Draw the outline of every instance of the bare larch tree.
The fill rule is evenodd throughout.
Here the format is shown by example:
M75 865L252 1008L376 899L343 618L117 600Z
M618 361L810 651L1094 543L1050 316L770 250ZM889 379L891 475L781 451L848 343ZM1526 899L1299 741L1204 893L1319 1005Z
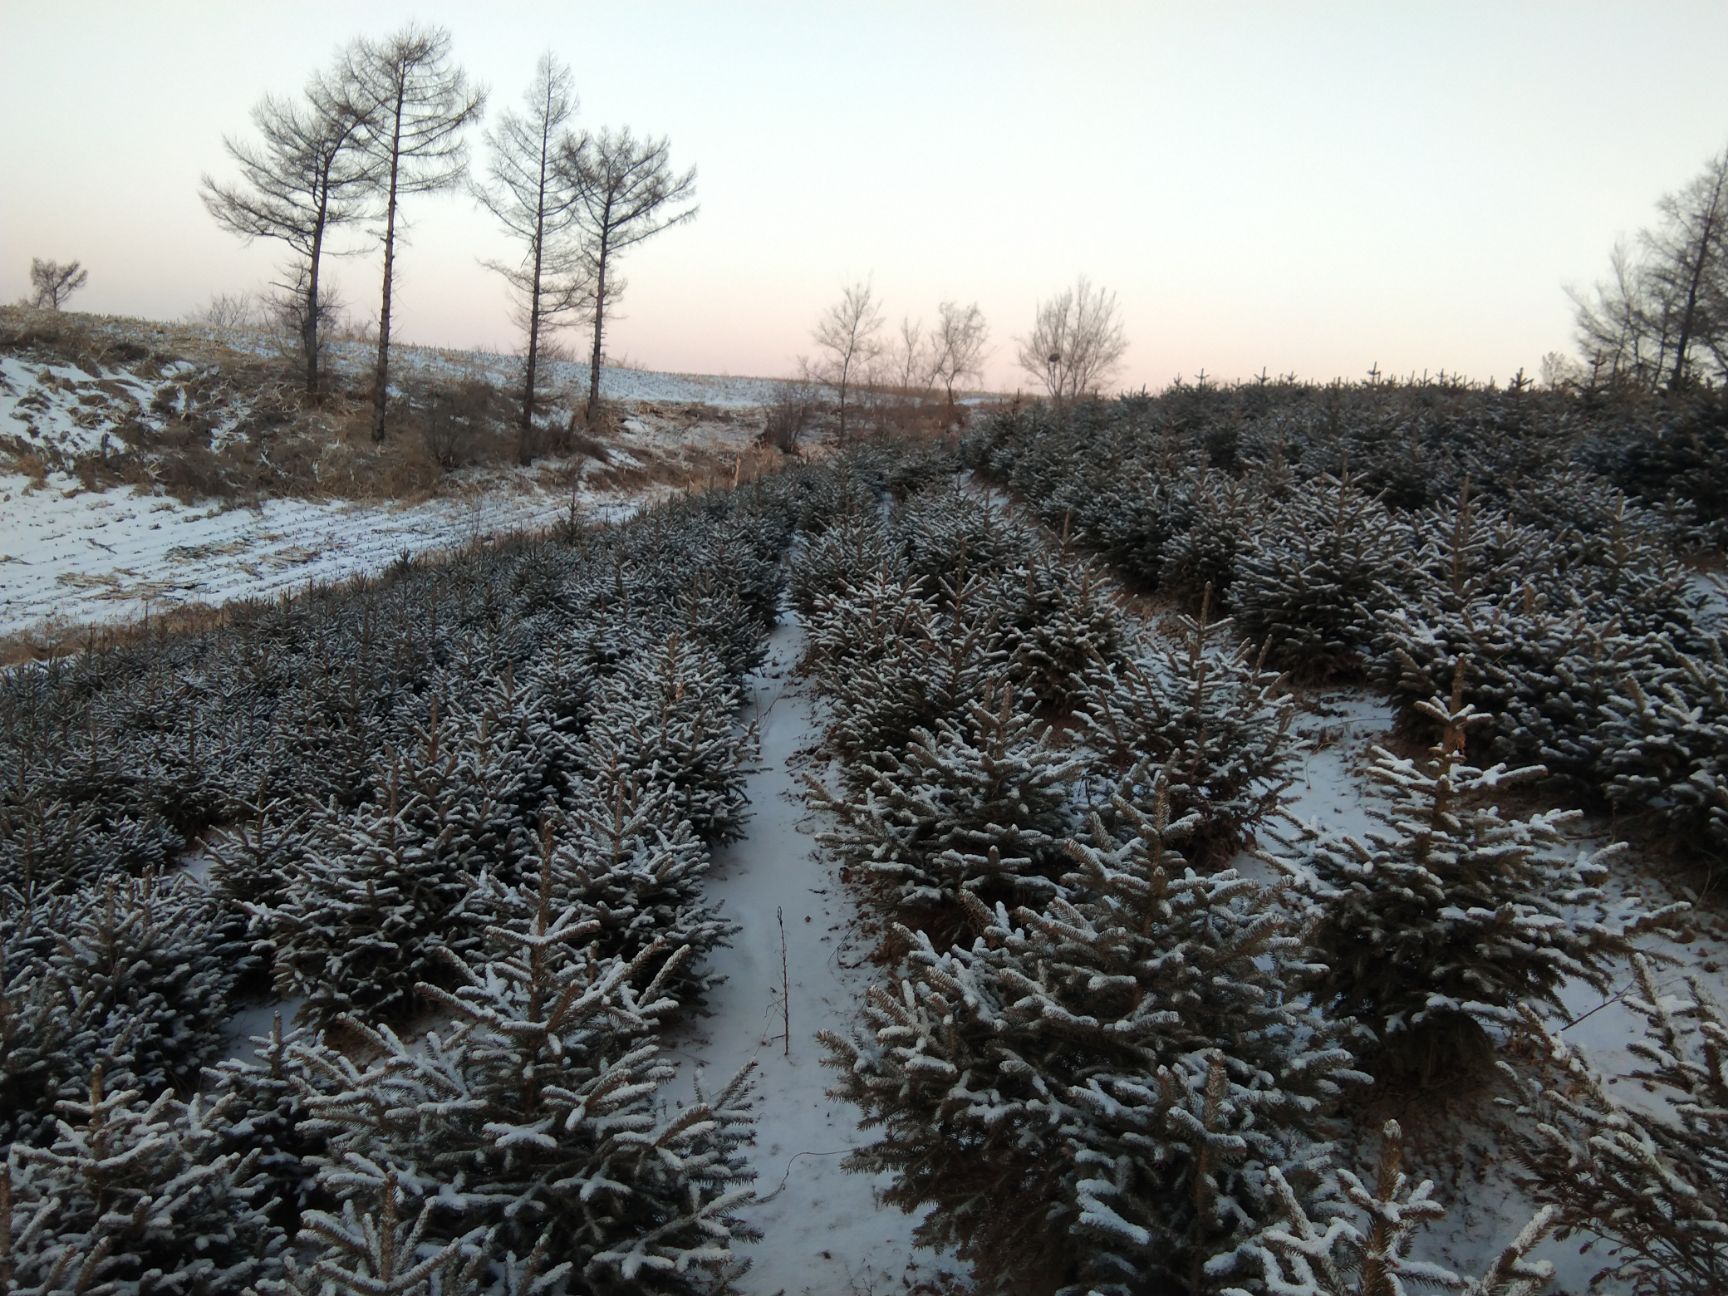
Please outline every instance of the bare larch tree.
M505 112L488 137L487 184L475 187L475 196L523 249L519 262L487 261L487 265L505 279L515 298L515 311L526 336L518 456L525 465L531 458L539 363L551 333L565 318L588 305L591 283L577 219L580 190L569 170L559 165L561 151L579 150L582 142L567 127L578 108L569 70L548 53L542 56L524 99L524 112Z
M1705 378L1728 379L1728 149L1723 150L1685 187L1658 201L1659 223L1640 232L1635 249L1617 242L1611 260L1611 276L1588 292L1568 290L1574 304L1578 345L1597 374L1651 391L1664 384L1674 391Z
M1657 299L1670 304L1675 341L1669 375L1669 388L1677 390L1689 382L1693 347L1720 344L1725 323L1717 308L1724 289L1728 287L1728 152L1727 148L1707 165L1705 170L1681 190L1664 196L1657 205L1664 220L1655 228L1644 232L1643 241L1648 257L1649 273Z
M399 205L403 197L447 190L461 183L468 167L464 130L480 116L486 91L469 85L465 72L450 60L451 34L444 28L423 29L413 24L380 41L362 39L349 48L346 79L367 124L360 141L370 160L382 205L384 254L377 357L374 374L373 440L385 439L394 259L400 224Z
M866 281L846 286L840 300L829 307L819 320L811 336L820 352L812 371L835 393L839 423L838 436L843 443L847 438L849 394L883 353L883 346L878 337L884 318L870 283Z
M600 380L607 311L621 296L625 285L614 273L612 263L623 252L669 228L693 219L699 209L694 205L696 169L677 174L671 168L667 138L637 138L626 128L579 139L561 154L562 167L580 194L576 209L592 280L590 291L592 333L587 418L592 424L600 415Z
M1100 389L1119 365L1126 343L1115 294L1094 286L1083 275L1078 277L1075 286L1038 305L1033 333L1019 340L1018 361L1020 367L1043 384L1054 402L1062 404Z
M84 286L88 278L88 273L77 260L63 265L55 261L32 258L30 274L32 292L28 302L35 307L59 310L70 295Z
M952 301L943 301L939 306L937 323L932 338L932 368L935 379L943 385L948 416L954 415L954 389L968 377L981 378L989 330L981 309L975 302L963 307Z
M200 185L203 203L219 225L249 242L262 237L283 242L294 256L277 285L284 314L293 326L300 347L306 393L315 395L319 389L320 329L329 311L321 286L321 267L331 233L364 217L373 181L367 158L355 145L366 119L340 78L313 77L300 101L267 96L251 112L258 141L223 140L226 150L239 167L239 180L221 184L205 174Z

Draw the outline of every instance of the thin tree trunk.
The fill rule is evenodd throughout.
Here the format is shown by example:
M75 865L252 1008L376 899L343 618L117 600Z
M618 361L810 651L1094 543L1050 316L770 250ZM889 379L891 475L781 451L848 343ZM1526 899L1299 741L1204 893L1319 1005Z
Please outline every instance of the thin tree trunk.
M394 231L397 205L401 123L404 91L399 82L392 138L390 177L387 202L381 311L378 332L378 347L375 373L373 441L382 442L386 435L386 422L391 303L393 280Z
M302 331L302 341L305 353L305 390L308 395L316 397L319 389L318 351L319 283L323 222L320 218L312 242L305 307L306 317Z
M599 415L599 396L604 314L605 281L608 250L607 234L602 233L596 265L595 311L591 360L591 369L587 409L587 420L591 425Z
M1681 318L1679 335L1675 347L1675 360L1669 386L1671 391L1677 391L1684 382L1686 359L1695 325L1699 299L1705 268L1709 261L1721 204L1723 186L1722 173L1718 170L1718 175L1701 231L1696 255L1692 264L1684 310Z
M536 390L538 343L541 321L542 277L546 192L546 179L548 144L543 131L538 185L532 285L530 296L528 343L524 380L525 385L518 458L523 467L531 462L531 443Z

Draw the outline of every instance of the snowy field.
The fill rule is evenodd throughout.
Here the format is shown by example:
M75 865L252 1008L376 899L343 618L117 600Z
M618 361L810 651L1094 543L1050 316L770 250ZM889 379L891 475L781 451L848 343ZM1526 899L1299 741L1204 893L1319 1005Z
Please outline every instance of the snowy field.
M405 503L361 503L337 499L268 498L248 508L213 502L190 504L128 486L91 491L67 470L75 458L120 446L119 428L158 430L186 406L196 379L207 401L213 368L188 361L120 363L98 368L9 354L0 357L0 448L36 457L38 472L0 471L0 638L86 624L121 624L187 604L217 605L235 598L265 598L377 571L405 555L416 558L515 532L623 517L675 488L659 481L620 487L593 480L602 464L541 461L532 472L470 470L447 477L432 498ZM755 424L745 412L771 398L770 380L665 374L616 368L605 372L607 396L625 405L609 468L625 469L704 453L721 458L742 453L755 438ZM476 376L502 384L514 375L514 357L401 347L394 356L397 373L451 379ZM209 434L213 452L248 413L245 396L220 391L221 417ZM552 365L552 390L573 391L586 381L586 366ZM361 343L334 345L335 364L359 372L370 359ZM238 349L267 347L256 334L207 329L210 339Z
M530 478L405 505L283 499L265 500L256 507L189 506L169 497L142 494L129 487L88 493L66 478L39 486L15 474L3 474L0 485L0 636L12 636L51 624L124 623L185 604L219 605L236 598L267 598L378 571L403 556L422 557L493 537L554 526L571 516L571 492L546 488ZM578 521L604 521L630 515L653 490L621 494L581 489L575 498Z

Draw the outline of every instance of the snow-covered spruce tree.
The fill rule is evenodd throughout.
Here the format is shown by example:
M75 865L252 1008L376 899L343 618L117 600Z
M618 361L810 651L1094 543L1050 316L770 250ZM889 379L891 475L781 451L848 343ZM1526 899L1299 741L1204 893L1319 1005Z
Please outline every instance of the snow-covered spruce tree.
M1036 704L1065 715L1072 711L1085 689L1088 676L1100 667L1115 663L1122 654L1126 632L1113 596L1091 563L1062 554L1058 559L1034 553L1022 571L1004 573L991 583L991 603L996 609L1009 680L1028 691Z
M964 928L964 916L974 911L959 904L963 895L981 896L988 903L1054 895L1061 844L1076 826L1067 789L1084 767L1078 758L1054 745L1052 728L1021 708L1015 691L1002 687L969 704L962 719L940 719L932 730L919 730L902 753L885 754L862 794L833 796L816 780L809 783L813 799L833 811L837 823L818 838L906 920L946 939Z
M1612 510L1604 525L1594 532L1574 522L1557 535L1560 572L1579 597L1603 619L1613 618L1626 634L1662 636L1684 651L1702 646L1700 627L1705 606L1685 566L1679 561L1669 532L1658 519L1613 490L1602 511Z
M15 913L0 923L0 955L5 963L0 996L0 1138L27 1137L46 1128L58 1102L84 1094L92 1067L102 1065L116 1082L151 1092L193 1080L220 1045L220 1025L226 1020L239 952L224 942L222 915L215 899L187 878L145 878L107 883Z
M517 705L519 691L510 686L508 697L483 688L471 704L453 706L446 740L451 742L446 761L436 749L407 765L406 779L413 792L406 804L421 811L404 816L404 822L421 836L427 852L453 875L487 869L516 881L533 875L535 824L552 790L545 785L547 755L558 746L558 736Z
M1555 586L1551 538L1535 528L1516 524L1502 509L1475 497L1466 478L1455 501L1422 510L1411 519L1410 533L1417 546L1410 557L1405 600L1387 611L1376 628L1376 673L1416 701L1448 692L1458 659L1465 656L1478 668L1501 651L1517 651L1516 637L1499 629L1506 616L1526 603L1522 592L1528 583L1544 589ZM1487 708L1491 701L1472 692L1472 699Z
M682 1001L693 1006L715 981L703 961L737 929L703 893L710 855L679 814L673 794L663 782L614 765L576 783L565 810L544 820L540 870L550 869L553 912L575 914L584 926L583 942L597 957L631 959L655 942L690 951L672 987ZM465 906L467 922L480 925L527 925L539 902L531 880L517 887L485 879Z
M1668 1096L1670 1119L1659 1119L1617 1100L1587 1062L1527 1012L1527 1034L1546 1067L1530 1076L1502 1067L1520 1093L1522 1122L1514 1127L1516 1155L1527 1171L1520 1186L1558 1211L1559 1235L1581 1234L1606 1241L1611 1261L1596 1278L1641 1296L1714 1296L1728 1288L1728 1019L1695 980L1683 992L1658 982L1648 961L1634 958L1636 993L1625 1000L1645 1021L1645 1035L1628 1046L1640 1065L1629 1077Z
M17 761L0 788L0 887L22 898L68 892L89 884L169 868L186 842L149 803L148 789L126 773L119 744L100 755L92 751L59 752L60 762L51 767L28 760Z
M1247 1244L1278 1208L1269 1171L1277 1166L1305 1193L1316 1186L1327 1151L1322 1132L1346 1082L1358 1081L1335 1028L1291 992L1301 974L1300 943L1267 887L1231 873L1195 874L1170 841L1183 830L1122 801L1120 837L1095 818L1089 840L1072 845L1064 899L1010 913L964 897L980 936L943 953L922 933L900 930L907 952L888 984L871 988L859 1029L822 1036L840 1080L834 1092L860 1106L878 1138L848 1159L850 1169L894 1174L884 1198L905 1210L932 1208L917 1236L927 1244L954 1247L973 1264L979 1292L1040 1290L1120 1296L1201 1291L1237 1272Z
M1467 1296L1539 1296L1553 1279L1552 1263L1529 1259L1530 1253L1554 1228L1555 1214L1551 1207L1538 1213L1479 1278L1466 1278L1412 1254L1419 1235L1444 1219L1446 1212L1428 1179L1413 1183L1402 1168L1402 1131L1395 1120L1383 1126L1380 1153L1372 1185L1342 1166L1334 1170L1337 1194L1357 1215L1315 1217L1276 1166L1269 1171L1283 1216L1249 1244L1248 1253L1259 1272L1254 1286L1226 1288L1220 1296L1400 1296L1407 1291L1455 1292Z
M526 853L529 859L524 871L531 875L534 827L545 804L562 796L568 781L580 772L580 717L568 714L568 685L547 675L509 666L499 675L482 682L462 682L451 691L449 709L458 729L468 781L475 784L469 795L496 805L499 822L485 841L475 837L473 845L499 858Z
M250 800L237 807L242 813L233 822L212 834L206 849L211 859L209 878L216 892L233 906L246 904L269 905L280 902L289 871L303 859L307 847L305 829L307 816L304 807L288 795L274 795L268 782L261 782Z
M1188 482L1179 476L1170 477L1142 464L1117 462L1093 484L1094 490L1091 500L1076 500L1077 535L1089 543L1097 544L1120 569L1133 578L1155 588L1171 541L1195 525L1194 503Z
M486 962L469 964L455 958L456 989L422 988L456 1023L449 1031L406 1042L387 1029L351 1024L376 1059L362 1066L332 1048L305 1049L307 1067L324 1077L323 1092L310 1100L315 1127L330 1137L331 1157L322 1183L345 1197L373 1195L390 1173L434 1211L427 1241L435 1245L484 1227L488 1255L526 1257L539 1247L552 1263L572 1262L572 1291L689 1293L710 1290L735 1259L731 1244L750 1233L735 1212L750 1197L741 1149L751 1138L752 1118L744 1105L750 1072L740 1072L717 1094L666 1115L663 1088L676 1073L658 1054L656 1023L679 1006L667 992L683 953L652 945L630 960L594 959L577 947L593 928L571 912L553 916L551 868L542 870L539 905L529 927L490 928Z
M1281 668L1310 677L1338 676L1356 671L1373 643L1379 617L1400 602L1400 557L1411 547L1404 526L1373 497L1360 490L1347 475L1342 479L1325 475L1304 484L1260 522L1239 559L1231 598L1240 631L1257 642L1269 640L1273 663Z
M256 1203L286 1237L294 1236L303 1212L317 1201L315 1186L317 1163L326 1151L326 1141L308 1128L307 1096L315 1090L299 1055L313 1037L304 1029L285 1032L277 1012L268 1037L252 1037L256 1047L251 1059L228 1059L204 1071L208 1101L218 1104L226 1120L216 1131L220 1149L250 1156L263 1184Z
M903 552L878 516L871 513L839 517L828 529L807 538L803 544L794 550L789 562L788 583L792 605L806 616L816 610L820 599L842 589L860 585L878 571L905 579Z
M1728 648L1719 637L1707 653L1683 654L1662 642L1650 644L1650 670L1625 676L1620 694L1607 700L1601 728L1602 759L1598 771L1607 799L1623 810L1646 809L1677 837L1708 843L1707 849L1719 853L1728 849Z
M240 1292L276 1271L285 1240L266 1215L254 1156L224 1149L223 1131L229 1115L224 1101L179 1103L168 1090L149 1101L133 1088L106 1088L100 1067L90 1076L85 1101L64 1103L53 1141L45 1146L13 1145L9 1163L9 1218L0 1233L0 1276L9 1279L5 1290L18 1293L99 1292L122 1296L201 1296Z
M864 570L859 576L815 593L805 620L808 647L804 667L825 694L837 695L857 669L886 656L908 638L926 637L927 627L937 614L936 597L926 591L926 582L906 577L886 564Z
M413 985L441 968L435 950L460 932L457 911L469 888L468 878L443 855L439 839L428 841L416 825L435 815L421 791L405 786L399 761L389 774L383 803L344 812L333 803L314 815L307 858L295 868L281 904L260 911L274 949L273 979L281 997L302 997L307 1020L323 1025L352 1008L393 1013L410 1004Z
M824 737L830 751L841 758L844 784L855 790L868 786L880 769L891 767L918 733L950 720L964 725L973 701L1005 690L1020 693L1009 678L1008 655L994 611L990 608L982 582L972 579L946 587L952 611L935 613L930 619L883 644L879 653L861 659L831 692L831 721Z
M428 1241L434 1213L432 1202L422 1202L412 1218L403 1218L402 1209L409 1202L394 1173L386 1172L377 1189L375 1213L352 1199L343 1202L339 1212L309 1211L299 1237L300 1254L289 1255L283 1277L260 1286L261 1296L464 1296L474 1290L486 1234L478 1227L460 1237L436 1243ZM526 1294L534 1288L505 1288L506 1292ZM549 1295L556 1288L540 1288Z
M1450 1086L1484 1075L1491 1049L1484 1024L1512 1022L1523 1002L1557 1004L1561 985L1578 978L1606 993L1611 983L1611 958L1632 952L1631 937L1685 906L1645 911L1630 901L1611 907L1599 887L1612 847L1578 853L1561 831L1579 812L1553 811L1512 819L1484 800L1495 791L1541 775L1541 769L1477 768L1466 763L1465 738L1478 713L1462 699L1463 669L1458 670L1452 698L1429 699L1418 708L1442 729L1428 759L1416 762L1377 748L1370 775L1379 804L1372 813L1383 827L1356 838L1306 832L1294 871L1319 904L1312 956L1324 968L1314 984L1319 1002L1355 1017L1375 1034L1381 1075L1401 1074L1423 1086L1443 1077Z
M673 795L679 813L705 843L719 843L739 836L746 803L744 784L755 736L738 728L739 690L712 652L673 633L648 651L628 658L598 687L593 721L582 742L582 768L591 773L617 768L662 780Z
M905 549L907 570L913 579L923 578L934 591L944 579L960 574L978 576L1019 569L1032 557L1038 545L1034 533L987 500L951 490L918 495L906 503L893 518L893 529Z
M1200 472L1193 485L1192 522L1186 529L1171 535L1162 547L1158 576L1158 589L1194 610L1209 600L1215 606L1228 608L1239 557L1246 547L1257 518L1269 509L1269 501L1252 485L1213 469Z
M766 635L769 625L747 601L735 572L708 564L692 573L676 605L688 638L713 652L731 679L740 680L762 663L766 656Z
M1174 819L1193 818L1184 853L1197 866L1227 859L1279 803L1295 753L1289 734L1295 708L1279 677L1267 671L1247 642L1230 648L1231 622L1209 620L1207 599L1198 617L1178 616L1175 635L1154 638L1149 647L1092 676L1083 700L1082 720L1088 742L1114 774L1119 791L1147 806L1154 773Z

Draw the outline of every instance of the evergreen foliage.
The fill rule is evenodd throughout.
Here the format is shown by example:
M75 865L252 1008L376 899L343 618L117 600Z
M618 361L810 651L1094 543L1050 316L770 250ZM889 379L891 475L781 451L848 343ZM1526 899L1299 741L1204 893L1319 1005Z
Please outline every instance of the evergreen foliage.
M97 1292L123 1296L202 1296L206 1293L242 1291L250 1282L272 1275L285 1242L264 1211L255 1155L225 1149L226 1100L177 1102L169 1091L146 1101L136 1088L106 1088L100 1066L91 1075L85 1101L64 1103L52 1141L40 1146L14 1145L9 1166L9 1227L0 1233L0 1272L13 1292Z
M1115 666L1100 670L1086 689L1082 721L1089 743L1129 797L1147 797L1155 775L1174 819L1194 818L1185 852L1197 865L1228 857L1278 805L1294 754L1289 732L1295 710L1278 677L1265 670L1246 643L1230 648L1230 622L1210 622L1204 597L1200 617L1177 616L1174 635L1162 635Z
M581 763L590 773L617 768L665 783L679 812L702 841L712 844L735 838L740 833L746 799L743 786L754 736L737 732L733 720L739 708L739 691L713 653L673 633L649 651L626 659L598 687L593 721L583 740Z
M1609 848L1576 854L1560 830L1577 812L1550 811L1519 819L1504 815L1484 797L1540 774L1540 769L1477 768L1466 763L1466 731L1478 717L1472 705L1462 702L1462 667L1450 701L1435 697L1420 707L1443 731L1428 759L1418 763L1377 748L1370 775L1381 802L1373 814L1382 826L1363 838L1309 836L1299 870L1321 906L1313 950L1324 969L1315 983L1320 1000L1366 1023L1390 1057L1425 1082L1446 1074L1452 1083L1487 1056L1481 1023L1512 1021L1524 1002L1557 1004L1559 988L1574 977L1606 993L1611 983L1611 956L1631 953L1630 937L1684 906L1644 913L1628 903L1611 911L1600 888Z
M1407 1292L1442 1291L1474 1296L1539 1296L1553 1278L1553 1264L1529 1259L1529 1252L1554 1229L1554 1210L1540 1211L1478 1279L1467 1279L1412 1254L1418 1236L1445 1218L1445 1207L1434 1197L1432 1180L1413 1183L1402 1167L1402 1131L1394 1120L1383 1127L1379 1158L1372 1185L1344 1167L1334 1171L1339 1196L1358 1215L1315 1218L1276 1166L1269 1173L1281 1205L1282 1218L1256 1238L1248 1250L1260 1270L1255 1288L1227 1288L1221 1296L1402 1296Z
M1375 498L1365 493L1347 474L1340 478L1324 476L1279 504L1251 536L1239 560L1231 597L1241 631L1256 641L1268 641L1274 664L1310 676L1336 676L1356 671L1373 642L1380 616L1400 602L1398 554L1410 547L1402 524Z
M1007 677L1031 696L1033 703L1064 715L1074 711L1094 670L1120 660L1125 646L1126 630L1112 597L1091 565L1074 561L1065 554L1050 558L1034 554L1021 570L1004 573L992 584L992 601L1001 609L996 618L1003 652L1007 658Z
M1081 761L1055 747L1051 728L1017 706L1014 692L1004 689L969 705L963 721L940 720L933 730L919 730L901 754L886 757L859 798L834 798L812 780L812 795L835 811L836 826L819 837L897 909L940 932L959 917L962 895L1010 901L1054 894L1053 877L1061 843L1075 824L1067 789L1082 771Z
M436 952L454 925L470 885L443 854L451 827L429 841L417 828L438 813L423 791L405 783L399 766L391 772L383 805L365 805L348 815L332 804L316 818L312 849L292 875L281 905L260 911L269 929L275 956L274 981L279 996L304 1000L303 1011L311 1023L326 1024L350 1009L395 1012L410 1002L414 985L439 967Z
M930 1206L920 1240L954 1247L971 1262L981 1291L1019 1290L1028 1280L1041 1289L1110 1294L1199 1289L1201 1273L1227 1273L1275 1206L1270 1169L1280 1166L1293 1182L1310 1184L1326 1152L1321 1129L1353 1072L1335 1029L1290 994L1302 970L1299 939L1264 887L1227 871L1203 876L1186 867L1174 843L1183 829L1119 801L1120 836L1095 817L1088 842L1071 846L1074 869L1047 907L990 910L970 894L962 898L981 934L973 943L941 952L925 934L900 930L906 953L891 980L870 990L861 1030L823 1036L840 1081L835 1093L861 1106L878 1139L852 1155L851 1168L896 1175L884 1197L905 1210Z
M1161 548L1158 588L1193 609L1209 602L1219 607L1229 607L1239 559L1247 547L1258 517L1266 510L1268 502L1252 482L1242 482L1216 469L1198 472L1193 487L1193 524L1171 535Z
M293 1237L305 1212L319 1200L316 1184L317 1161L325 1155L327 1143L308 1127L308 1096L314 1092L313 1081L299 1058L313 1038L304 1030L283 1031L281 1013L276 1013L269 1036L252 1039L257 1046L251 1059L229 1059L205 1070L206 1090L211 1102L220 1105L228 1120L215 1128L220 1149L249 1157L266 1188L257 1203L284 1236Z
M673 792L665 784L615 765L577 783L565 811L547 817L542 830L540 871L549 871L553 911L573 916L582 928L584 943L594 956L629 960L655 944L689 951L672 983L681 1002L694 1005L713 982L702 960L736 930L702 894L709 865L709 853L679 814ZM489 877L481 880L465 909L466 921L480 925L521 926L531 919L538 903L537 892Z
M1642 1296L1705 1296L1728 1287L1728 1021L1697 981L1689 982L1683 994L1658 982L1647 959L1634 958L1635 992L1626 1002L1645 1020L1645 1036L1629 1045L1638 1065L1629 1078L1671 1096L1672 1119L1659 1119L1617 1099L1582 1057L1526 1013L1527 1034L1546 1058L1546 1071L1527 1078L1506 1069L1521 1098L1516 1153L1528 1172L1523 1185L1556 1212L1560 1235L1579 1233L1607 1240L1612 1261L1596 1278Z
M457 974L455 989L421 988L455 1020L449 1031L406 1042L387 1029L350 1022L378 1060L362 1065L330 1049L307 1049L305 1064L326 1083L309 1102L313 1129L328 1136L331 1152L323 1183L346 1196L379 1191L391 1177L434 1212L425 1232L433 1245L460 1239L482 1227L488 1255L525 1257L539 1249L556 1262L569 1260L586 1289L681 1292L709 1290L711 1276L732 1264L731 1241L747 1233L734 1212L749 1195L738 1149L750 1138L751 1118L743 1106L749 1072L734 1077L719 1093L664 1117L659 1095L674 1069L658 1056L654 1025L678 1006L667 990L685 953L653 944L630 960L598 959L576 947L593 926L572 912L553 916L554 868L542 868L538 904L531 923L489 928L485 962L469 964L450 955Z
M91 1071L100 1065L114 1083L149 1093L194 1079L218 1046L236 973L236 959L222 938L221 911L213 899L189 880L146 878L107 883L22 910L0 923L0 949L5 973L0 992L0 1138L27 1137L43 1129L61 1101L73 1101L87 1091Z

